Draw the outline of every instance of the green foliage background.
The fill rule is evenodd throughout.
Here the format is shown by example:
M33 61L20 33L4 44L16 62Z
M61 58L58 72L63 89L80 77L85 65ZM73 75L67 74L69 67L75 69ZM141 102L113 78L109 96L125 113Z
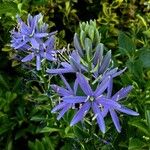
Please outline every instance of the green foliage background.
M56 150L54 149L69 150L71 149L76 150L80 149L85 150L99 150L97 149L108 150L118 149L125 150L145 150L150 149L150 0L102 0L58 0L0 0L0 85L0 149L9 150ZM69 112L61 122L61 123L56 120L56 116L51 114L50 110L52 106L49 94L53 94L52 91L48 91L48 77L43 75L41 78L36 77L26 70L19 61L15 60L15 53L10 47L10 32L16 24L16 13L26 20L28 12L34 15L40 12L43 14L45 22L50 26L49 30L52 31L58 30L56 47L59 48L66 47L67 43L71 44L71 48L73 47L72 43L74 33L79 31L79 22L88 21L91 19L96 21L98 30L101 35L101 41L108 49L112 49L114 64L120 68L127 66L128 70L119 78L115 80L115 84L119 87L131 84L135 87L124 104L135 109L140 113L140 117L120 116L122 127L122 132L118 134L110 120L107 121L108 131L104 136L95 128L95 134L92 134L92 130L89 130L78 125L70 128L69 122L74 112ZM53 100L58 98L54 95ZM42 94L47 90L47 94Z

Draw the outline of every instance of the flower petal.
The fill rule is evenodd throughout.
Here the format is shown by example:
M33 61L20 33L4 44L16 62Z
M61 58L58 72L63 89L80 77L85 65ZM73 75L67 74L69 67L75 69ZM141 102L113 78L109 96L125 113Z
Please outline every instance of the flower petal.
M66 106L60 111L58 116L57 119L58 120L60 120L69 109L70 107L71 109L71 105L70 104L66 104Z
M52 86L51 84L51 88L61 96L68 96L73 95L73 92L67 90L59 86L53 84Z
M116 110L120 110L118 111L125 113L129 115L138 116L140 114L130 109L123 106L120 108L116 108Z
M57 59L49 53L48 52L44 52L44 58L45 58L50 61L56 61Z
M91 103L89 102L85 102L87 103L84 103L81 109L76 113L71 122L70 125L71 126L75 125L77 123L82 120L85 115L86 115L89 110L91 106Z
M85 96L66 96L62 98L64 102L69 103L73 103L71 104L76 103L80 103L85 101L87 97Z
M70 92L71 93L73 94L73 91L66 79L65 79L63 75L60 75L60 76L64 83L66 87Z
M132 90L133 87L132 86L128 86L124 88L123 88L117 92L117 93L112 96L112 100L113 100L117 101L122 99L126 97L128 93Z
M32 53L28 55L21 60L23 62L31 61L34 57L34 53Z
M38 49L39 49L39 44L36 40L35 38L31 38L30 40L33 48Z
M97 98L99 96L105 91L109 84L111 77L109 76L103 80L99 86L97 86L97 88L94 93L94 94Z
M42 38L48 36L48 33L37 33L33 35L35 36L33 37L38 38Z
M107 89L107 98L110 98L112 94L113 84L113 80L114 79L110 78Z
M111 59L111 51L108 51L104 58L103 59L102 63L99 69L99 72L100 74L105 72L105 71L109 66Z
M37 55L36 58L36 69L39 70L41 69L41 60L40 55Z
M68 104L64 102L62 102L60 103L54 107L51 111L51 113L54 113L59 110L63 108Z
M93 93L93 92L88 82L82 74L78 73L77 74L77 79L80 86L84 93L88 96L88 95L92 95Z
M81 45L79 41L79 38L76 32L74 35L74 46L75 48L78 52L81 57L83 56L83 53Z
M113 78L120 75L121 74L126 70L126 66L124 69L117 72L112 75Z
M101 64L101 63L103 59L103 55L104 45L101 43L99 43L96 48L96 51L94 55L93 62L96 67L97 63Z
M16 49L18 49L24 46L28 41L26 40L24 41L19 43L18 45L18 42L16 46L13 47Z
M72 69L65 69L59 68L61 69L47 69L46 72L52 74L58 74L69 73L73 73L75 71Z
M61 65L65 68L72 69L72 67L69 63L65 62L62 62Z
M99 97L101 98L97 98L96 101L97 103L103 105L101 106L106 106L112 108L112 107L116 109L117 108L121 108L121 105L118 103L110 99L105 98L103 97Z
M121 132L121 128L118 117L116 113L113 109L108 110L110 111L110 114L114 124L118 132Z
M92 104L92 109L94 113L96 116L97 122L101 131L104 133L105 133L105 124L104 119L98 106L94 101Z

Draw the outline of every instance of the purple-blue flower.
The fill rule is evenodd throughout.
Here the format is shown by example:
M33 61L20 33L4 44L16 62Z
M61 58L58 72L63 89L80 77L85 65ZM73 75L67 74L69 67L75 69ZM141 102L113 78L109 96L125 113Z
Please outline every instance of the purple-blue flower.
M24 23L19 16L17 16L18 22L18 29L16 32L15 28L11 33L12 40L11 41L12 45L11 46L15 49L19 51L23 51L24 52L28 55L21 60L23 62L31 61L34 58L36 58L36 69L39 70L41 69L41 63L42 59L46 59L50 61L56 61L55 54L56 56L56 50L54 50L54 35L56 32L47 33L48 24L43 23L43 16L40 14L39 14L33 17L30 14L28 15L27 24Z
M66 80L61 74L60 76L64 83L66 87L67 88L63 88L59 86L54 84L50 86L52 87L52 89L56 92L62 97L68 96L72 96L76 95L77 90L78 86L78 84L77 79L75 82L73 88L71 88L71 87ZM54 107L51 111L53 113L57 111L60 111L59 114L57 118L58 120L62 118L65 113L72 107L73 107L73 104L62 101L58 104L58 105Z
M39 43L40 39L46 37L50 35L47 32L48 25L44 23L42 23L43 16L40 14L39 14L35 16L34 17L29 14L28 16L27 23L27 24L24 23L18 15L17 14L18 26L18 30L15 29L11 31L12 40L11 41L12 44L10 45L15 49L24 49L26 50L29 46L36 49L39 49Z
M118 92L112 97L110 97L108 98L104 92L105 92L108 86L110 80L111 80L110 76L109 76L98 85L95 91L93 91L86 78L82 74L78 73L77 74L77 81L76 81L80 86L81 90L83 91L84 95L80 96L71 93L62 88L56 88L60 90L57 90L55 89L56 92L61 93L62 101L62 102L53 109L52 112L55 112L59 110L66 110L64 104L66 105L67 104L71 107L76 104L80 104L80 106L82 106L75 115L72 120L70 124L72 126L79 122L79 121L83 120L84 116L87 114L90 109L92 110L94 114L94 118L96 118L100 129L104 134L105 132L105 126L104 117L107 115L108 111L110 112L113 119L113 121L117 127L118 127L119 126L116 114L115 110L116 111L118 111L126 113L132 115L137 115L139 114L125 107L118 103L118 100L121 99L125 97L128 93L127 91L131 91L127 89L126 88L121 90ZM117 131L121 131L119 129L117 128ZM118 99L118 95L119 95L119 99ZM64 114L60 116L62 117ZM68 107L67 111L69 109Z
M56 74L71 73L82 72L87 71L86 67L83 66L80 61L80 57L76 51L73 51L70 56L69 58L69 62L61 62L61 66L63 67L56 69L47 69L47 70L46 72L50 74Z
M84 96L80 96L69 94L71 95L63 95L62 98L62 103L65 103L73 105L77 103L81 104L82 106L75 115L72 120L70 124L72 126L82 120L83 118L87 113L90 109L91 108L95 115L99 126L102 132L104 133L105 131L105 125L103 113L100 107L107 105L111 107L120 107L120 104L119 104L114 101L110 100L109 103L105 99L105 97L102 97L102 93L106 90L108 84L109 78L109 76L106 81L100 82L102 83L98 85L96 90L94 92L91 88L88 82L82 74L78 73L77 76L77 81L81 88L84 93ZM61 109L64 108L63 105ZM59 103L58 107L60 105ZM55 111L57 111L56 109ZM53 110L52 111L53 113Z
M31 47L28 55L21 60L23 62L31 61L35 56L36 59L36 66L37 70L40 70L41 66L41 60L44 58L50 61L56 61L55 54L56 56L56 50L54 50L54 37L52 36L48 38L46 42L45 40L45 42L40 44L39 49L35 49Z
M108 111L110 113L111 117L116 128L118 132L121 132L121 127L119 121L119 119L117 115L117 112L121 112L125 113L129 115L137 116L140 115L136 112L124 106L121 106L121 108L113 108L105 105L103 109L104 114L107 115ZM117 102L121 100L126 97L131 90L132 90L132 86L128 86L126 87L121 89L116 93L112 96L111 95L112 91L110 91L110 93L108 88L109 95L107 95L108 102L110 100L111 100L115 102Z

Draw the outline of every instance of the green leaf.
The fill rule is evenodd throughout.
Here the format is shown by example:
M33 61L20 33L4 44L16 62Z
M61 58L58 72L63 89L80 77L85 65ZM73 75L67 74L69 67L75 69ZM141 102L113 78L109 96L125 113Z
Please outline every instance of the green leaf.
M75 126L73 129L76 136L77 137L83 139L84 139L89 137L89 134L88 133L83 131L83 129L78 126Z
M8 144L7 142L6 150L12 150L13 149L13 145L11 144L13 144L12 140L9 140Z
M130 56L131 56L132 53L136 50L136 46L132 39L128 37L125 33L121 32L119 34L118 40L119 44L119 48L122 54L126 54Z
M17 4L11 1L9 2L5 2L1 3L0 8L0 15L5 14L9 14L7 13L14 15L16 15L18 11Z
M150 136L150 133L148 127L144 122L138 121L132 121L134 122L129 122L129 124L135 127L136 127L145 134L149 136Z
M146 110L145 112L146 120L150 131L150 110Z
M45 133L50 132L48 133L57 132L61 132L61 129L53 128L48 127L44 127L44 128L40 130L40 133Z
M5 78L1 75L0 76L0 84L5 88L8 90L9 88L9 86Z
M148 68L150 68L150 51L148 51L144 50L140 55L140 60L142 61L143 65L143 67Z
M81 45L83 48L84 50L85 48L84 41L86 36L84 31L82 29L80 32L80 41Z
M143 31L143 35L144 33L149 39L150 37L150 29L149 29L145 31Z
M128 150L142 150L142 146L143 147L145 143L140 140L141 139L136 139L130 138L129 141L129 145Z
M143 77L142 72L143 74L143 66L141 60L134 60L130 61L130 59L127 63L127 67L128 67L131 74L133 74L136 78L140 78L141 80L138 81L142 81Z
M43 143L38 140L36 140L36 144L34 145L36 145L36 149L39 150L45 150Z

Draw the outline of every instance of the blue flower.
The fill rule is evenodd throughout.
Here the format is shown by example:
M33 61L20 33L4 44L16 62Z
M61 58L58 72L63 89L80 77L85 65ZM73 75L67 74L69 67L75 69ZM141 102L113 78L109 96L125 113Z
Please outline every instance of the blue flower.
M56 51L54 49L54 37L52 36L48 38L48 40L43 43L40 44L39 49L35 49L31 47L29 50L30 50L28 55L21 60L23 62L31 61L35 56L36 58L36 66L37 70L40 70L41 66L41 59L44 58L50 61L56 61L55 54L56 56Z
M106 116L108 112L110 113L111 117L116 128L118 132L121 132L121 128L118 117L116 112L121 112L125 113L129 115L137 116L140 115L136 112L124 106L121 106L121 108L115 107L117 108L113 108L105 105L103 109L104 116L105 114ZM111 95L112 91L109 92L109 96L108 94L107 97L106 101L107 99L108 101L111 100L118 103L118 101L126 97L131 90L132 90L132 86L128 86L126 87L121 89L116 93L112 96ZM107 90L109 91L109 89Z
M17 16L18 22L18 31L14 30L11 32L12 36L12 40L11 41L12 45L11 45L13 48L24 52L28 55L21 60L23 62L31 61L34 58L36 58L36 69L39 70L40 70L41 66L41 60L44 58L50 61L56 61L55 54L56 56L56 52L54 49L54 35L56 32L47 33L48 24L43 23L43 16L40 14L39 14L33 17L30 14L28 15L27 24L24 23L19 16Z
M111 100L110 99L109 103L104 99L106 98L100 98L107 87L109 79L109 76L108 79L102 82L98 85L97 89L93 92L88 82L82 74L78 73L77 76L77 81L85 95L86 96L78 96L70 94L68 95L63 95L62 98L63 101L52 110L52 112L54 112L58 111L58 108L60 105L62 106L61 109L65 107L60 104L62 104L65 103L73 105L77 103L82 105L82 106L75 115L72 120L70 124L72 126L82 120L83 118L87 113L90 109L90 107L93 111L96 117L98 124L100 128L103 133L105 132L105 124L103 114L100 108L98 108L104 105L108 105L112 107L120 107L120 105L115 102Z
M87 71L86 67L83 66L80 62L80 57L76 51L75 52L74 50L69 58L69 62L61 62L61 64L62 68L54 69L47 69L47 70L46 72L50 74L56 74L71 73L82 72Z
M60 94L62 98L62 102L53 109L52 112L55 112L60 110L67 110L65 112L74 105L76 104L80 104L81 107L75 115L72 120L70 124L72 126L79 122L79 121L83 120L84 117L91 108L94 114L94 118L96 118L100 129L104 134L105 132L105 126L104 117L107 115L108 111L110 112L114 122L116 124L118 120L116 119L116 120L113 118L118 118L116 116L115 110L126 113L132 115L137 115L139 114L125 107L118 103L118 102L116 99L118 94L120 95L119 99L122 99L129 92L124 92L127 90L121 90L116 94L112 97L107 97L104 92L105 92L109 84L109 80L111 80L110 76L109 76L98 85L95 91L93 91L87 80L82 74L78 73L77 74L77 81L76 81L80 86L84 94L83 96L79 96L74 93L66 91L64 88L57 88L58 90L55 89L56 92L60 93ZM67 105L71 106L67 109L64 107ZM64 114L60 116L62 117Z
M24 23L18 15L17 14L18 26L18 31L15 30L11 31L12 40L11 41L12 45L11 45L14 49L18 49L26 47L31 46L36 49L39 49L39 44L38 40L40 40L42 38L49 36L49 34L47 32L48 25L44 23L42 23L43 16L40 14L37 15L33 17L30 14L28 15L27 24Z
M60 76L64 83L66 87L67 88L63 88L59 86L54 84L50 86L52 87L52 89L56 92L62 97L68 96L72 96L76 95L78 84L77 80L75 81L73 89L72 89L66 80L61 74ZM73 107L73 104L69 103L62 101L64 102L61 102L56 106L53 108L51 112L53 113L60 110L60 112L57 118L58 120L62 118L65 113L72 107Z

